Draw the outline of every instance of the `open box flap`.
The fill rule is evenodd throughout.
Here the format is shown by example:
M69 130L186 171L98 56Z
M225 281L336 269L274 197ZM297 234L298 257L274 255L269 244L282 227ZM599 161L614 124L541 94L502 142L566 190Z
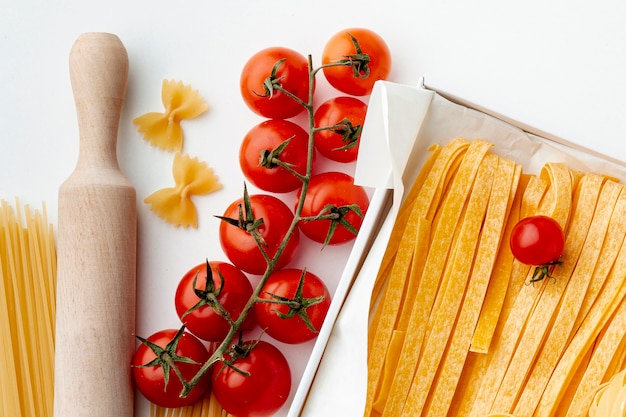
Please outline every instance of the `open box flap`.
M385 249L404 191L403 173L419 131L420 122L426 115L433 92L419 88L384 82L377 82L371 94L360 146L360 156L356 166L355 180L357 184L376 189L354 249L379 252ZM359 415L356 404L363 404L367 378L366 361L368 311L373 282L379 267L378 255L368 256L358 268L351 268L352 274L344 274L338 291L343 288L349 289L349 295L341 306L334 323L326 322L322 328L312 355L312 360L322 358L318 365L310 362L302 380L311 379L315 388L311 390L301 384L288 416L318 416L326 410L331 415ZM340 389L345 395L342 401L328 403L327 399ZM368 238L368 247L357 249L362 238L375 233L375 238ZM336 293L331 309L337 308L339 300ZM410 125L404 125L400 120L414 120ZM333 321L333 311L329 310L328 318Z
M375 85L368 103L368 109L360 142L359 155L355 171L355 183L374 188L393 188L404 187L402 176L410 156L421 125L427 113L434 92L421 88L402 85L383 81L378 81ZM408 119L412 123L405 123Z

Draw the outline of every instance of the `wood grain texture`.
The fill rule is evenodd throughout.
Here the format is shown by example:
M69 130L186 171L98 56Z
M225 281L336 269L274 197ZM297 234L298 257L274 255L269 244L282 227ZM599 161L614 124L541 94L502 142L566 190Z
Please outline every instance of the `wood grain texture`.
M135 190L119 169L116 149L119 123L128 77L128 57L125 48L117 36L105 33L86 33L79 36L70 51L70 72L80 134L78 160L75 169L59 189L58 230L57 323L55 362L55 417L131 417L135 413L130 363L134 348L137 231Z

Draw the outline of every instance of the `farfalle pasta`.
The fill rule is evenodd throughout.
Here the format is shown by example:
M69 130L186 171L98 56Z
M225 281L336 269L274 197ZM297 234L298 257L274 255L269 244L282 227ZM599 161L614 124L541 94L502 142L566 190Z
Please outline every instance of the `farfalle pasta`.
M162 84L162 102L165 108L165 112L150 112L137 117L133 121L139 131L150 144L164 150L171 151L181 151L183 144L183 131L180 122L198 117L209 108L197 91L179 81L169 80L164 80Z
M208 167L205 162L177 152L174 157L172 170L175 183L174 187L160 189L143 200L157 215L175 226L190 227L198 228L197 210L191 198L194 195L207 194L219 190L222 186L212 168Z

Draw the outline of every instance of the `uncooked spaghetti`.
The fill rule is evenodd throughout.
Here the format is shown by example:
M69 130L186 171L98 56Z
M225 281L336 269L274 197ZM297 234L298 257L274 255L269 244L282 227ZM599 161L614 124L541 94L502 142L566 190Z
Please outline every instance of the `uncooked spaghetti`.
M233 417L224 410L215 398L213 394L209 392L202 400L188 406L179 408L165 408L151 404L150 413L151 417Z
M18 199L14 208L2 199L0 203L0 341L0 415L13 417L32 416L45 417L52 416L53 408L55 295L56 281L56 253L53 227L48 222L45 203L40 210L33 210L27 205L21 207Z

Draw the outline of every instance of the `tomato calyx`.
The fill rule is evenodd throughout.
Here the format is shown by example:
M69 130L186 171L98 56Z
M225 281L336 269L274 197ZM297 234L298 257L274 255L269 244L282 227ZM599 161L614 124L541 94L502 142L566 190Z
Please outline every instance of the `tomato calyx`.
M263 94L261 94L254 92L257 96L262 97L273 98L275 92L280 91L284 94L290 97L294 100L304 105L303 101L298 97L288 90L283 87L281 81L284 76L278 76L278 72L283 63L286 61L286 58L282 58L275 63L269 76L264 80L263 85L264 90Z
M259 230L259 229L264 223L263 218L255 219L246 185L244 184L244 189L243 208L240 203L239 208L238 218L236 219L223 216L214 216L231 225L241 229L252 235L259 246L268 246Z
M558 265L558 266L562 265L562 261L556 260L535 267L533 274L527 285L533 284L537 282L541 281L546 278L550 278L555 279L550 273L553 266Z
M265 149L260 152L259 162L259 166L269 169L272 169L277 167L281 167L288 171L299 179L304 180L305 176L298 172L293 168L295 164L285 162L279 158L285 149L289 144L296 136L295 135L285 140L278 146L273 150Z
M225 319L232 325L234 322L231 316L218 299L224 286L225 278L218 268L218 276L221 284L216 288L213 278L213 271L207 258L206 263L206 267L207 275L205 281L205 285L203 289L198 288L196 285L199 272L197 272L193 279L192 284L194 294L199 298L199 301L182 315L181 319L183 319L189 314L206 305L210 306L217 314Z
M277 77L277 73L280 67L286 60L286 58L282 58L274 64L270 76L266 78L263 84L264 90L264 94L254 93L261 97L267 97L272 98L274 94L274 91L282 86L280 82L282 77Z
M252 341L246 342L243 341L243 335L240 331L237 343L234 343L229 349L224 352L224 356L229 356L226 360L223 356L220 360L222 363L222 367L220 368L220 372L227 368L229 368L238 373L249 378L250 373L237 368L234 364L237 360L247 357L253 349L257 346L260 341L260 338Z
M322 130L329 130L333 132L342 136L342 141L345 145L337 148L333 148L334 151L348 150L356 146L361 135L363 129L363 125L354 125L347 117L332 126L315 129L319 131Z
M353 234L358 235L358 230L348 221L346 217L352 211L360 217L364 216L359 206L355 204L337 207L337 206L330 204L324 207L319 213L318 215L309 217L304 217L300 220L307 221L330 220L329 230L323 244L323 248L328 245L335 231L339 225L341 225Z
M350 38L355 48L355 54L347 55L346 54L345 58L334 62L340 65L351 66L353 70L353 76L356 78L368 78L370 74L370 69L369 64L371 60L369 54L363 53L360 45L356 38L352 34L348 32L347 34Z
M304 282L306 274L306 267L301 274L295 294L292 298L282 296L265 291L265 294L269 295L272 299L257 298L256 302L264 302L276 304L282 304L286 305L290 308L286 314L278 310L271 310L283 319L290 319L297 315L306 325L312 332L317 333L319 332L312 323L307 313L307 309L324 301L326 297L324 295L310 298L306 298L303 296L304 286Z
M266 149L260 152L259 165L263 167L271 169L280 166L289 167L294 165L280 161L280 156L290 142L295 136L293 136L283 141L279 146L278 146L273 150Z
M143 365L134 365L138 368L145 368L157 366L161 366L163 370L164 387L167 388L171 369L177 376L185 389L189 389L194 388L185 379L176 364L177 362L188 363L196 365L201 365L189 357L181 356L176 353L178 345L185 331L185 324L178 331L173 339L164 347L162 347L149 340L137 335L134 336L153 351L156 357L151 361Z

